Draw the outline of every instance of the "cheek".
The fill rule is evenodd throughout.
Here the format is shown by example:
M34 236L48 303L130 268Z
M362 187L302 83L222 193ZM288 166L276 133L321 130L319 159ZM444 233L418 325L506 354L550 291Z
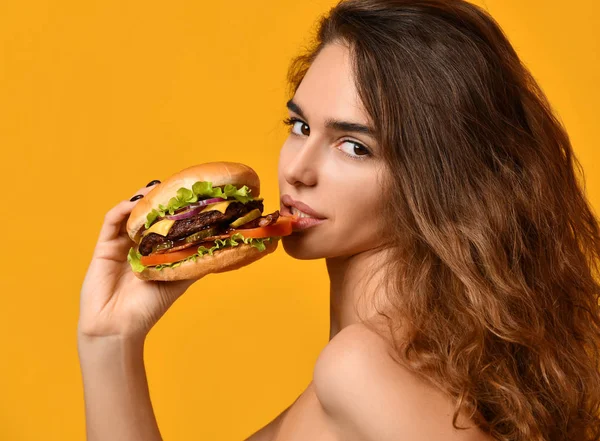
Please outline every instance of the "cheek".
M284 181L284 171L287 166L293 158L292 155L292 150L289 144L289 140L286 140L280 149L278 167L278 176L280 187Z
M388 194L383 189L383 170L378 167L365 168L348 176L345 181L346 186L341 188L339 195L335 200L336 208L336 214L332 232L335 236L335 241L338 245L345 242L350 252L359 252L376 247L386 240L386 230L383 217L383 209L386 202L385 194Z
M293 256L306 259L352 255L372 249L382 244L387 240L382 216L383 206L382 196L383 192L376 186L375 182L368 179L358 186L358 178L356 185L336 186L334 182L329 182L328 188L336 190L321 195L331 217L322 227L288 239L283 242L287 252ZM366 194L365 189L372 189Z
M375 196L371 197L353 197L349 194L345 200L339 200L338 210L336 210L335 227L335 234L337 241L345 241L353 244L353 247L363 248L368 244L373 244L381 234L382 230L382 206L379 200Z

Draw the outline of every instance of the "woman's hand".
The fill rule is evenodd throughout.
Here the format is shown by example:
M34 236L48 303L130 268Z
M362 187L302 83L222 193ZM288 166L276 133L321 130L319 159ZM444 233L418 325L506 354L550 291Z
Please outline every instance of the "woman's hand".
M78 326L79 337L105 337L109 336L131 338L144 338L152 327L175 301L196 280L189 280L169 282L152 282L139 280L133 273L127 260L128 251L133 244L126 231L126 221L137 201L126 200L119 203L106 214L92 258L82 286L80 301L80 314ZM139 190L135 195L146 195L152 188L145 187Z

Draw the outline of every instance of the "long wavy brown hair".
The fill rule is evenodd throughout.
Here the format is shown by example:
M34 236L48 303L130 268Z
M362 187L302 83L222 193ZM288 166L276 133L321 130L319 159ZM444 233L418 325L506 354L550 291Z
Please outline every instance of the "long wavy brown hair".
M458 414L465 409L476 424L500 441L584 441L600 439L599 298L600 227L586 197L583 170L575 156L568 136L536 81L520 59L495 20L483 9L461 0L343 0L319 21L315 38L307 50L292 61L288 76L292 96L312 62L326 44L339 42L349 47L358 93L372 121L391 177L386 188L390 203L384 214L389 219L392 256L388 266L387 308L381 311L394 337L403 328L402 338L392 338L398 360L452 396L456 404L453 424L457 429Z

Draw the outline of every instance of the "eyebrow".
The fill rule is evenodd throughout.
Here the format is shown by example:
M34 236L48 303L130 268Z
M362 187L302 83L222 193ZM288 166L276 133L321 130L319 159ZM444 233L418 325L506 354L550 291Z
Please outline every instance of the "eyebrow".
M371 127L357 123L342 121L331 119L327 119L325 125L328 129L332 129L337 131L341 131L359 133L374 137L374 131ZM287 108L291 111L299 115L306 120L307 119L304 113L298 104L293 101L291 98L286 104Z

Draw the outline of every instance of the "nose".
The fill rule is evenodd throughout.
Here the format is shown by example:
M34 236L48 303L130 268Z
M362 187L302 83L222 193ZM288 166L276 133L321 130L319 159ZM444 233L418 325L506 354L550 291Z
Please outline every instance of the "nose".
M318 182L318 171L320 166L322 145L321 147L317 138L312 139L308 138L300 147L289 147L294 150L288 162L283 170L283 174L287 182L295 187L302 186L306 186L310 187L315 186Z

